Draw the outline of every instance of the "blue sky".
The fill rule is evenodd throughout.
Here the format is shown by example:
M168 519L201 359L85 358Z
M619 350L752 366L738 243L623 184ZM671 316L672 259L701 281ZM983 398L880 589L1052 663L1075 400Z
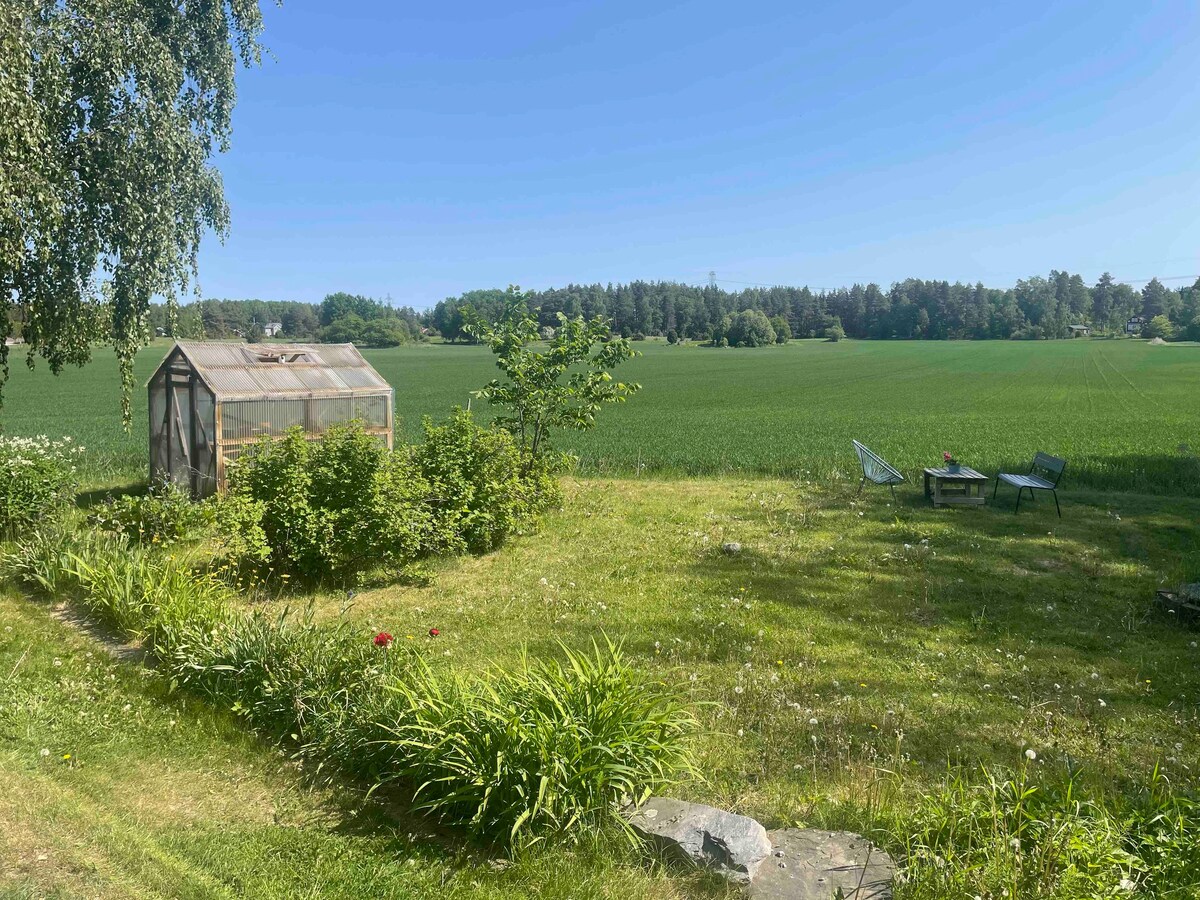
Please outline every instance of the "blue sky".
M516 283L529 287L642 278L703 282L711 269L729 289L741 283L837 285L918 276L1006 285L1025 275L1065 268L1093 279L1106 269L1128 280L1200 274L1200 6L1192 2L829 4L786 2L424 3L290 1L266 9L268 57L261 68L241 72L231 152L218 157L234 224L224 246L210 236L200 256L205 297L317 300L335 289L367 294L422 308L467 289Z

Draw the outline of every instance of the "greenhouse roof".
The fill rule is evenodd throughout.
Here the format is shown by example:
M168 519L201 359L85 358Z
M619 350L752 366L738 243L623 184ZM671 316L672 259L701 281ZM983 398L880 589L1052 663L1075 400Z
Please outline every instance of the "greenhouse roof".
M232 399L305 397L312 395L345 395L389 393L392 388L352 344L291 344L269 343L250 344L217 342L177 341L176 346L189 364L218 400Z

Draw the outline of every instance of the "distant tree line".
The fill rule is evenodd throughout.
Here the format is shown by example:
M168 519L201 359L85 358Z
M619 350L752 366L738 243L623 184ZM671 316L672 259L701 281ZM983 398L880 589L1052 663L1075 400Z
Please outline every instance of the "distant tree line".
M1106 274L1089 287L1080 276L1053 270L1048 277L1032 276L1007 289L909 278L885 290L873 283L826 291L784 286L727 291L719 287L640 281L623 284L572 285L524 294L545 335L552 335L560 314L608 319L615 334L634 339L660 335L670 342L701 341L718 345L755 346L810 337L872 339L1046 339L1071 337L1073 326L1085 325L1095 334L1123 334L1130 319L1141 318L1141 336L1200 341L1200 278L1192 286L1172 290L1155 277L1138 291ZM329 294L318 304L290 301L208 299L181 306L173 321L166 305L151 305L148 316L148 334L188 338L349 342L371 347L390 347L439 335L448 342L471 342L468 326L472 321L496 322L504 311L506 290L472 290L422 312L382 300L341 292ZM20 336L23 323L20 309L9 312L14 334Z
M1127 321L1136 316L1145 319L1144 336L1200 340L1200 282L1180 290L1170 289L1155 277L1139 291L1105 274L1089 287L1080 276L1053 270L1048 277L1032 276L1006 289L909 278L885 290L873 283L826 291L784 286L729 291L713 286L698 287L674 282L633 281L627 284L570 285L527 294L543 326L554 327L558 314L607 317L615 331L627 337L658 335L677 339L754 344L799 337L848 337L860 339L1043 339L1071 337L1071 325L1086 325L1095 333L1124 333ZM492 321L503 309L503 290L477 290L439 302L426 317L427 324L450 341L467 340L464 324L474 315ZM748 311L760 312L776 335L771 339L760 318L742 315Z
M254 342L270 339L336 343L350 342L371 347L389 347L424 339L426 330L420 314L410 307L395 307L386 302L362 296L338 292L329 295L319 304L290 301L235 300L202 300L180 307L173 323L166 305L152 306L148 323L152 334L182 338L242 339Z

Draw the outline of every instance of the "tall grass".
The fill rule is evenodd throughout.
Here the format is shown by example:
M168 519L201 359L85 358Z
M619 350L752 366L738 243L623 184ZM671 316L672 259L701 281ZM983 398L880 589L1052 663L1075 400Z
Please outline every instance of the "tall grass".
M527 660L512 671L495 671L481 679L441 676L419 660L411 676L391 687L402 699L403 713L397 717L391 744L397 748L398 776L419 785L416 793L422 808L484 836L503 835L509 843L527 845L609 816L616 805L643 801L655 789L671 783L675 774L690 769L685 740L697 723L664 686L636 677L618 647L606 641L585 654L561 648L567 662Z
M1156 769L1149 785L1114 796L1087 796L1080 790L1077 773L1033 773L1033 766L1014 771L982 770L982 779L968 780L963 771L952 771L938 787L915 800L915 806L901 803L889 810L891 844L903 847L905 897L917 900L951 897L1090 898L1130 896L1193 897L1200 881L1200 820L1195 802L1179 795Z

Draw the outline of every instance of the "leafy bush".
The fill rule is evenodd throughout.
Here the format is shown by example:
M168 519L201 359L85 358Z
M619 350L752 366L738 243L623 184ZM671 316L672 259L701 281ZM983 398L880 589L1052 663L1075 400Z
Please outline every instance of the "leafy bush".
M423 481L428 484L436 521L436 531L444 548L485 552L497 548L509 534L520 533L534 525L541 510L557 498L557 487L552 478L536 465L527 471L517 442L509 432L478 427L469 412L458 408L444 424L436 425L428 418L423 422L424 442L413 450L414 464Z
M638 678L615 646L608 642L587 656L562 648L568 664L525 660L515 671L500 671L476 680L436 674L418 659L409 678L394 685L405 705L393 724L396 777L418 786L416 796L422 808L485 839L507 845L525 846L612 817L620 804L644 799L690 765L685 740L696 724L665 686Z
M769 320L775 332L775 340L777 344L785 344L792 339L793 334L789 324L786 318L782 316L775 316Z
M757 347L774 344L776 340L776 333L766 315L759 310L743 310L732 317L725 335L730 346L741 347Z
M280 438L262 440L232 466L228 492L244 502L238 510L239 528L260 529L270 549L272 562L278 569L314 579L327 575L344 576L375 565L404 566L428 550L433 544L433 517L427 502L428 487L405 454L392 453L356 423L331 427L319 442L308 442L298 427Z
M153 485L145 495L137 496L128 495L108 498L91 517L93 523L106 530L127 535L139 544L158 544L167 545L196 536L211 523L210 508L192 501L188 494L167 479Z
M0 535L16 535L32 527L59 518L73 500L78 488L77 460L84 448L72 443L70 437L57 441L41 436L33 438L12 437L0 439Z
M1158 338L1169 340L1175 336L1175 327L1171 320L1166 316L1160 314L1153 317L1143 328L1142 333L1144 337L1152 338Z

